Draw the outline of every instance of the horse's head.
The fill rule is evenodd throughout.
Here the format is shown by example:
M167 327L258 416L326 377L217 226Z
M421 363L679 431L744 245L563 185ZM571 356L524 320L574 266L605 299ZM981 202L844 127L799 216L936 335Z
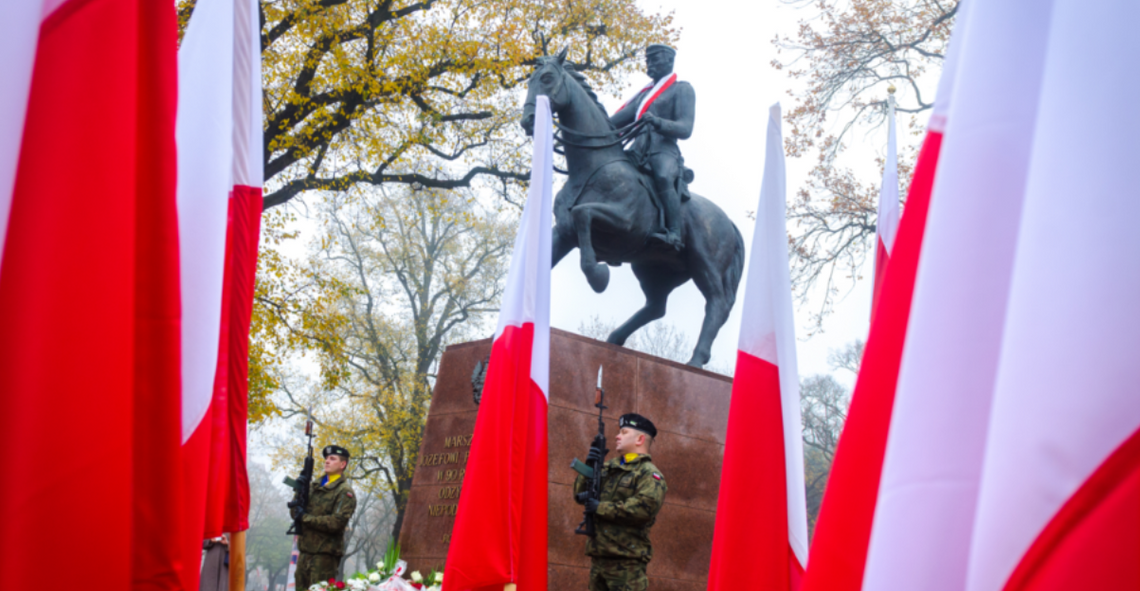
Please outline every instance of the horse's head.
M535 70L528 82L528 92L520 123L528 136L533 135L535 119L535 110L536 96L545 95L549 98L552 111L557 112L564 107L568 96L566 91L567 75L564 68L568 47L555 56L546 56L538 58Z

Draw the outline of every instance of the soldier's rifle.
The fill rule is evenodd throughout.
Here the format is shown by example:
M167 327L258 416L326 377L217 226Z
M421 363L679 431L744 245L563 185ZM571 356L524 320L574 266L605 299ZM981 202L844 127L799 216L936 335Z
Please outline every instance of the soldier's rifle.
M313 424L311 420L306 420L305 433L308 439L307 446L307 456L304 460L300 474L296 479L285 477L284 483L294 490L293 498L287 503L293 521L286 535L301 535L303 517L309 506L309 497L314 468L313 448L312 444L313 436Z
M586 478L588 482L587 490L577 494L577 500L583 504L590 499L600 500L602 483L601 482L602 469L605 462L605 457L609 450L606 447L606 439L603 412L607 407L604 403L605 394L603 386L603 369L599 366L597 386L595 394L595 407L599 408L598 421L598 430L591 447L599 450L598 458L589 459L585 464L575 457L570 467ZM585 511L583 520L575 530L575 534L585 535L591 537L596 536L595 516L592 512Z

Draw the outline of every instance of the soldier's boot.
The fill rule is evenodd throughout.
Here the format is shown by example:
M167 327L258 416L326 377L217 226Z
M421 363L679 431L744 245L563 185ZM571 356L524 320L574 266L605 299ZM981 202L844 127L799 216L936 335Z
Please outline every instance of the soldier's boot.
M650 235L651 238L661 241L679 251L684 248L680 227L680 196L672 182L657 182L656 187L658 196L663 206L666 229L664 233L655 233Z

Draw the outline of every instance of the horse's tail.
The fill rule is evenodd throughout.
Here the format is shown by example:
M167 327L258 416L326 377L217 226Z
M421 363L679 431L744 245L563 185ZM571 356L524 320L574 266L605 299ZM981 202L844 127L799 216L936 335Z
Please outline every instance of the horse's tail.
M735 301L736 293L742 277L744 266L745 251L743 238L735 223L731 223L735 237L735 248L730 262L726 271L723 276L724 286L724 291L730 302L730 307Z

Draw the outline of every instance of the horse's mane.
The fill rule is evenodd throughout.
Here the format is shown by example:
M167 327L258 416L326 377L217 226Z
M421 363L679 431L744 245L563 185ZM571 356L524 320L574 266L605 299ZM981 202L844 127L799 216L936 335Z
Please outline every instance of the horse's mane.
M563 62L562 66L564 70L586 93L593 101L602 114L608 119L608 114L605 107L600 101L595 91L593 90L584 74L574 68L572 64L568 62ZM549 59L557 59L555 58L546 58Z
M600 101L595 91L593 90L584 74L575 69L569 62L563 64L564 69L582 88L593 101L600 111L608 118L608 114L604 106Z

